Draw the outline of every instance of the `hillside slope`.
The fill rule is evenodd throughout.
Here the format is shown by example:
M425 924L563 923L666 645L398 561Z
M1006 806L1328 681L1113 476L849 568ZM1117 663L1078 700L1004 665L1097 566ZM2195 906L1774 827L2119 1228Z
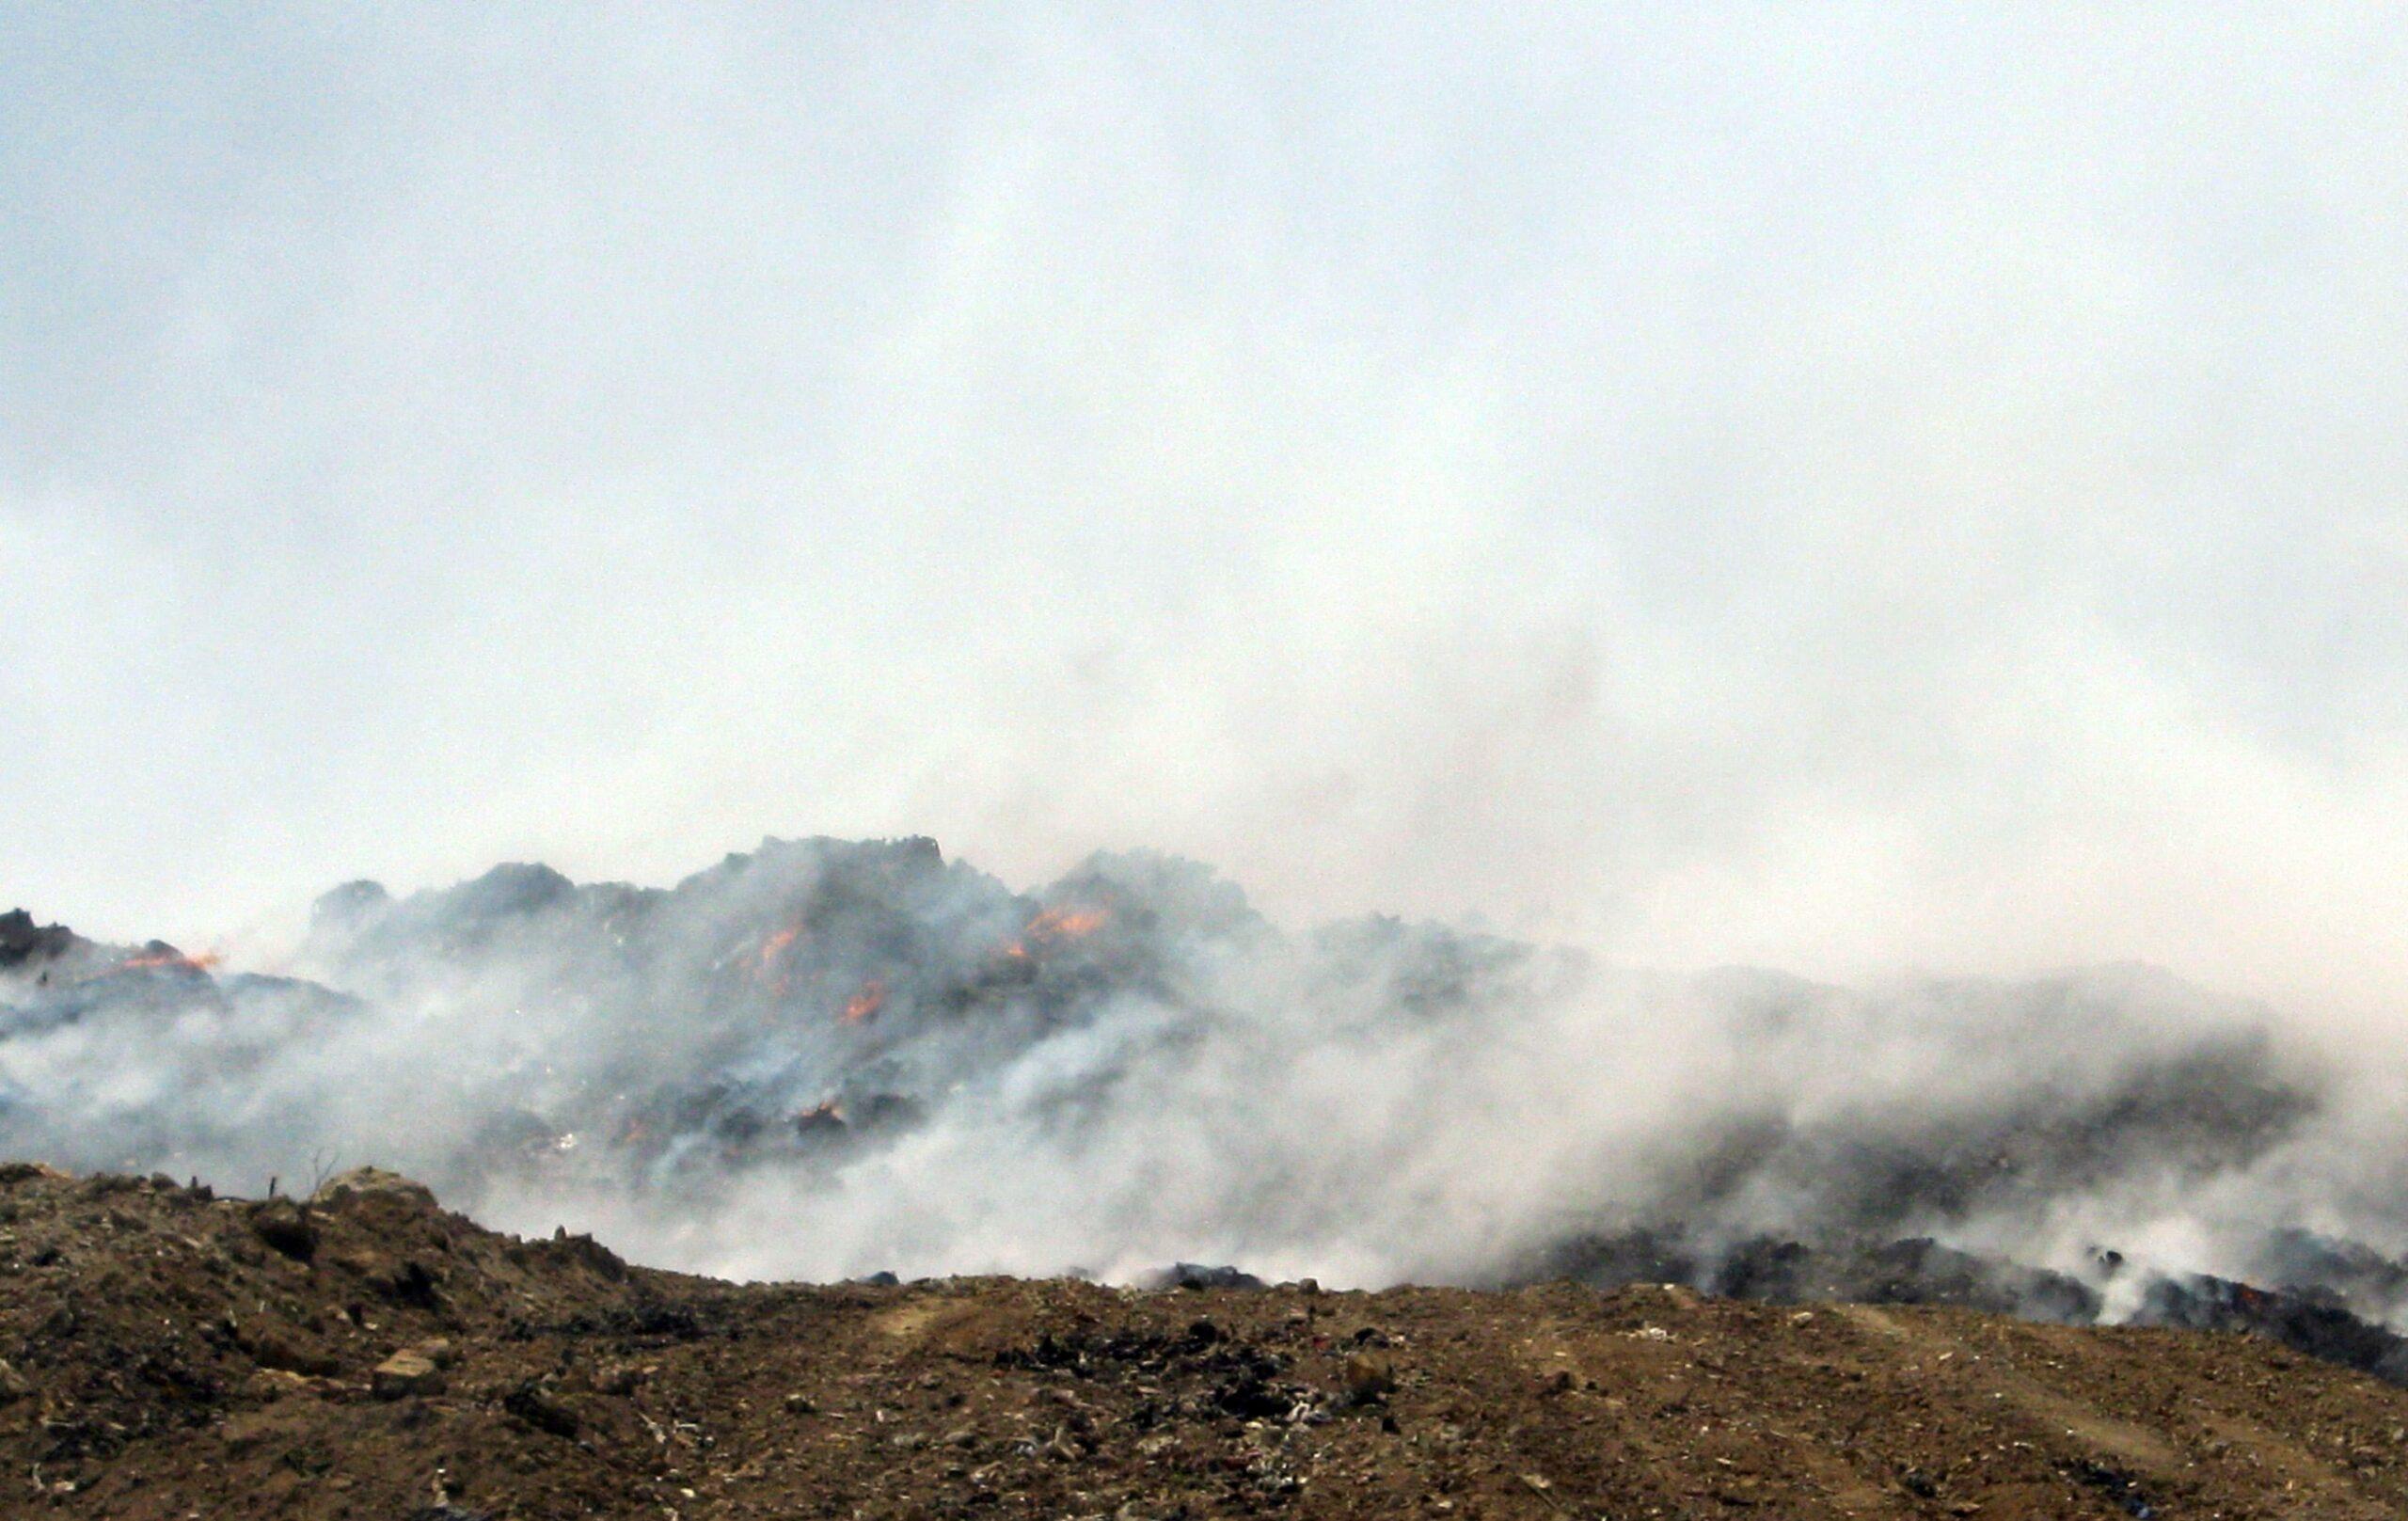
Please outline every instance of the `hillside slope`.
M217 1199L163 1179L74 1178L22 1165L0 1171L0 1510L134 1518L231 1514L360 1517L1170 1515L2379 1517L2408 1513L2408 1393L2250 1339L2217 1335L2035 1325L1933 1307L1754 1307L1663 1289L1319 1292L1307 1286L1137 1291L1070 1282L955 1279L897 1286L737 1286L629 1267L583 1238L526 1242L483 1231L391 1174L347 1174L311 1205Z

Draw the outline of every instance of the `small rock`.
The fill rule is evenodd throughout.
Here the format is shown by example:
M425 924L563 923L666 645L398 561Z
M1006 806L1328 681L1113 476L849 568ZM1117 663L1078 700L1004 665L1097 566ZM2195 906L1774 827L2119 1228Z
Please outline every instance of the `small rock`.
M296 1261L308 1262L314 1257L318 1239L315 1225L305 1209L288 1199L273 1198L255 1207L251 1212L250 1227L261 1241L278 1253Z
M616 1364L606 1366L595 1372L593 1385L598 1392L608 1395L623 1397L632 1394L648 1377L647 1370L633 1364Z
M1154 1275L1149 1286L1157 1289L1176 1289L1197 1290L1219 1289L1259 1290L1266 1287L1265 1281L1232 1265L1213 1265L1180 1262Z
M314 1381L297 1373L282 1370L261 1369L253 1372L243 1386L247 1395L263 1402L272 1402L290 1395L307 1392L317 1386Z
M817 1413L818 1408L815 1401L805 1394L799 1392L786 1394L783 1402L784 1407L787 1413L797 1415L812 1415Z
M582 1425L578 1415L558 1398L539 1381L531 1379L522 1383L502 1398L501 1404L505 1412L538 1429L564 1438L575 1437Z
M424 1185L397 1173L372 1166L360 1166L328 1179L312 1196L312 1201L340 1206L357 1196L395 1198L414 1207L431 1210L436 1206L434 1193Z
M339 1370L339 1360L323 1350L309 1345L292 1330L272 1323L248 1333L245 1342L254 1361L262 1368L315 1377L330 1376Z
M446 1383L443 1373L433 1361L415 1352L400 1352L376 1366L372 1374L372 1391L377 1399L390 1401L406 1397L433 1395L443 1392Z
M1343 1367L1343 1377L1349 1397L1354 1403L1365 1405L1379 1403L1397 1387L1393 1369L1389 1364L1358 1354L1348 1356Z

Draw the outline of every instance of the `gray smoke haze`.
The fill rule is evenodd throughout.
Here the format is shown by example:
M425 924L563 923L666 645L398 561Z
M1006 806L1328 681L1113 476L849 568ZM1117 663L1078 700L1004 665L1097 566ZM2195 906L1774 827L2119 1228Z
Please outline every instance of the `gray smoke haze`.
M1860 991L1762 971L1644 974L1495 936L1372 915L1285 934L1206 866L1151 854L1102 855L1027 895L918 840L769 842L664 889L585 884L526 863L404 898L358 881L322 898L297 962L309 980L213 970L161 945L113 947L0 923L0 1154L200 1178L254 1193L367 1157L406 1169L485 1221L534 1233L566 1223L651 1262L752 1277L1091 1272L1120 1281L1197 1259L1351 1284L1507 1281L1559 1270L1633 1276L1633 1250L1678 1250L1692 1261L1635 1275L1727 1277L1765 1238L1843 1251L1927 1237L2009 1273L2043 1268L2065 1277L2017 1291L2016 1307L2049 1315L2133 1314L2152 1286L2197 1273L2329 1290L2363 1316L2391 1318L2408 1298L2400 1063L2386 1053L2337 1062L2254 1006L2216 998L2148 968L2105 967L2021 981L1911 978ZM2103 1273L2105 1251L2146 1272Z
M0 967L0 1151L291 1185L325 1155L409 1168L498 1226L591 1228L637 1258L746 1275L1149 1269L1181 1257L1350 1282L1510 1276L1594 1236L1650 1230L1706 1252L1753 1236L1914 1237L2079 1274L2105 1245L2174 1270L2307 1278L2393 1315L2408 1284L2400 1042L2408 895L2408 21L2390 7L2028 7L1985 18L1909 7L1214 8L249 7L239 12L26 5L0 23L0 895L98 939Z
M0 25L0 758L7 895L95 934L289 950L309 898L346 876L432 885L511 858L651 882L764 834L930 835L1019 884L1049 880L1095 849L1148 846L1215 863L1289 927L1370 910L1464 919L1649 965L1754 962L1857 982L1911 967L2011 975L2130 959L2387 1037L2402 994L2408 665L2403 525L2408 28L2391 8L2027 8L1988 19L1899 8L414 8L253 7L237 14L35 4Z

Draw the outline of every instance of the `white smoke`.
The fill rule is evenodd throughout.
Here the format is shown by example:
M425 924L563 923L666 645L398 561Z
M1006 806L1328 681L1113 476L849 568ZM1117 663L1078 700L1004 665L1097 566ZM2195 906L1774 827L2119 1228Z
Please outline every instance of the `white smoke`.
M489 1223L524 1231L584 1228L640 1260L752 1278L1086 1271L1123 1280L1185 1260L1347 1284L1497 1280L1535 1270L1579 1238L1653 1228L1708 1252L1765 1235L1817 1241L1930 1235L1982 1255L2076 1272L2102 1248L2169 1272L2276 1272L2298 1233L2396 1258L2408 1248L2390 1143L2403 1133L2389 1066L2329 1061L2257 1006L2214 998L2146 968L2105 968L2022 981L1911 979L1854 990L1766 972L1671 977L1444 927L1370 918L1284 935L1205 868L1153 856L1101 857L1036 894L1022 895L916 841L858 844L771 842L665 890L574 883L542 867L505 867L453 889L395 900L365 883L327 895L302 959L318 983L201 972L166 959L84 946L0 1010L0 1149L86 1166L163 1169L256 1193L274 1175L298 1185L338 1159L404 1166Z
M2388 8L2018 8L2012 15L1698 8L1051 8L863 16L730 4L646 16L572 7L494 15L207 12L142 27L86 6L0 20L0 786L15 806L0 851L9 895L97 933L202 943L271 920L346 873L426 884L516 857L653 880L757 832L929 833L1019 881L1133 842L1218 863L1287 925L1375 911L1465 918L1651 965L1769 964L1849 983L1919 967L2004 974L2133 958L2386 1039L2408 985L2387 945L2408 909L2400 513L2408 247L2394 234L2406 24Z
M1500 1275L1617 1221L1719 1244L1757 1231L1916 1233L2070 1269L2096 1245L2229 1274L2403 1251L2397 926L2408 915L2407 241L2397 236L2408 23L2389 8L2018 8L2011 15L1675 7L832 10L727 4L675 12L215 10L137 24L93 6L0 16L0 891L109 940L160 933L293 980L80 959L0 990L0 1143L83 1165L172 1167L250 1192L341 1158L404 1166L503 1226L590 1225L640 1259L747 1274L1146 1268L1182 1255L1347 1281ZM464 894L411 894L512 858L651 882L756 832L933 833L1032 894L943 868L823 943L772 951L819 867L789 852L670 895L507 873ZM1097 888L1073 863L1128 843L1215 863L1255 895L1135 863L1106 939L1007 961L1037 912ZM321 885L365 870L404 892L299 927Z

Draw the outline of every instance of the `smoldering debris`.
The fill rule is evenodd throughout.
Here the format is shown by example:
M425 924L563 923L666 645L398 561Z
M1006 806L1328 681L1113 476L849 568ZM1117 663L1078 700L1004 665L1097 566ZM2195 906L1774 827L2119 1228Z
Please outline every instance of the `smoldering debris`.
M1252 1290L1269 1287L1263 1280L1233 1265L1212 1265L1180 1262L1145 1277L1141 1282L1143 1287L1154 1289L1216 1290L1230 1289Z
M0 974L32 970L39 981L54 963L75 960L79 952L89 951L91 943L61 925L40 926L29 912L21 908L0 915Z
M1070 1271L1132 1282L1170 1263L1226 1263L1272 1281L1674 1281L1745 1297L1938 1300L2056 1320L2235 1321L2214 1283L2257 1281L2377 1329L2400 1304L2408 1235L2383 1157L2398 1153L2368 1065L2334 1062L2258 1009L2142 968L2113 966L2018 982L1928 979L1851 990L1759 971L1661 976L1448 927L1370 917L1289 935L1202 865L1148 854L1104 855L1031 894L945 858L931 840L768 842L665 889L575 882L543 865L506 865L457 887L398 897L369 882L327 894L289 977L230 973L166 947L101 947L18 914L0 922L0 1151L77 1166L195 1176L240 1192L353 1161L398 1166L483 1219L539 1233L565 1221L640 1260L749 1277Z

